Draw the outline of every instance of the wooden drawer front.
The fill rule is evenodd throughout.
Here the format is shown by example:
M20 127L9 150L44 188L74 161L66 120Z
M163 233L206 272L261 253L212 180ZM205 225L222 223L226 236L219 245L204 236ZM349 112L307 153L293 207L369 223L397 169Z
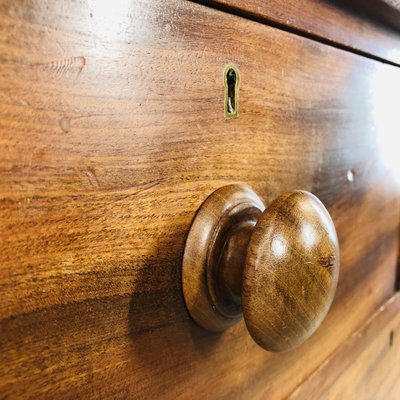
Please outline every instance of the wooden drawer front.
M400 391L399 372L398 368L400 361L400 296L398 292L383 305L379 309L358 332L354 334L325 362L290 396L291 400L314 398L335 399L339 398L371 400L382 399L396 400Z
M358 52L399 65L400 61L399 43L400 39L399 22L399 6L393 0L375 0L371 1L353 0L347 1L305 0L301 2L293 0L271 0L267 2L262 0L251 0L244 2L240 0L215 0L225 9L229 12L243 14L252 19L261 19L271 24L277 25L285 29L293 30L307 36ZM365 18L367 13L370 18Z
M399 210L398 192L390 158L392 127L399 126L400 74L398 69L247 20L185 1L119 2L111 9L80 1L31 3L7 1L1 5L0 48L0 153L0 289L0 397L23 398L280 398L289 395L393 293L397 255ZM328 207L338 231L342 265L337 293L332 309L318 332L299 349L278 355L263 351L252 342L242 323L221 335L211 334L195 326L186 312L181 292L180 269L185 238L196 209L210 192L234 181L250 184L266 202L287 190L302 189L315 193ZM225 121L222 73L228 62L236 65L240 73L239 118Z

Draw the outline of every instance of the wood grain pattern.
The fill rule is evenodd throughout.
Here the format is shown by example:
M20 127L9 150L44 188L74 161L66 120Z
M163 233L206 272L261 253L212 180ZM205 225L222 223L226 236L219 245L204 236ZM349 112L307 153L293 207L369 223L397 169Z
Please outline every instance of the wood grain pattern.
M84 1L6 1L0 4L0 304L0 393L2 398L194 398L279 398L287 396L303 381L392 295L397 257L399 205L392 137L399 122L400 73L398 69L186 1L114 1L112 7ZM246 181L266 200L298 187L313 192L326 204L337 229L341 250L341 274L333 307L318 332L297 350L276 356L258 348L241 323L222 334L211 334L196 327L189 317L181 294L180 269L186 235L198 205L219 186ZM231 62L240 70L240 117L225 121L223 70Z
M395 29L400 30L400 0L369 0L365 1L357 0L352 0L347 2L347 4L353 6L354 10L361 12L388 25L393 27Z
M289 350L300 345L314 333L325 317L332 303L338 280L340 261L338 239L332 219L323 204L311 193L298 190L283 194L266 206L251 188L242 184L222 186L210 195L197 211L186 240L182 262L182 289L185 303L192 318L202 327L213 332L222 332L237 323L243 317L249 332L256 343L266 350L276 352Z
M323 398L328 400L345 398L349 399L372 400L380 399L395 400L399 398L400 388L399 372L400 356L400 294L396 294L375 313L360 330L356 332L345 342L341 348L328 359L295 391L288 397L292 399Z
M258 0L243 1L239 0L216 0L210 2L206 0L206 4L223 5L239 12L244 11L248 16L252 15L297 32L303 35L310 36L341 45L353 50L374 56L400 65L400 32L392 29L397 13L392 13L390 19L390 27L387 23L388 11L382 11L377 19L376 9L383 6L370 7L369 12L373 14L373 18L369 19L364 15L367 4L380 2L373 0L363 1L353 0L349 1L343 0L328 1L324 0L308 0L300 2L295 0L272 0L268 1ZM357 8L352 4L357 2L361 6ZM384 16L384 23L380 22Z
M233 184L221 187L214 192L202 203L197 211L187 236L182 261L182 290L185 303L190 315L197 324L205 329L215 332L221 332L238 323L243 317L242 303L241 299L244 264L250 235L265 208L261 199L249 186L241 184Z
M244 271L242 298L244 318L249 331L254 340L269 351L285 351L300 345L312 335L320 325L328 312L333 300L338 280L340 261L338 240L333 222L323 204L313 195L304 191L293 191L282 195L269 204L257 223L249 243Z

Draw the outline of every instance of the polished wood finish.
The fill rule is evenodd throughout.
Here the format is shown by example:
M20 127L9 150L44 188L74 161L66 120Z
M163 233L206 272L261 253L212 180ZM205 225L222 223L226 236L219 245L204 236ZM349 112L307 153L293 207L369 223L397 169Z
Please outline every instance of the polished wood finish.
M294 400L321 398L328 400L334 399L391 400L398 400L400 391L399 369L400 361L400 294L397 294L389 300L356 332L333 354L304 382L287 398Z
M202 327L208 330L217 332L222 331L234 325L241 320L242 316L241 296L243 271L249 237L265 208L263 202L251 188L245 185L236 184L222 187L212 193L200 207L192 224L186 241L182 263L182 286L185 303L193 319Z
M395 176L398 156L394 140L399 124L400 78L399 69L190 2L176 1L95 2L71 1L5 1L0 4L0 196L0 398L114 398L154 399L199 398L284 398L304 381L363 324L393 292L398 250L399 197ZM336 227L341 248L341 271L333 306L318 331L297 350L276 354L263 351L251 340L242 322L220 334L211 334L197 327L187 313L181 290L181 262L187 233L199 204L218 187L245 181L266 201L298 187L316 194L328 208ZM224 117L224 67L232 62L240 71L240 117L227 121Z
M309 338L317 329L326 315L332 303L337 284L339 272L339 246L334 225L328 212L320 201L310 193L302 191L294 191L280 196L268 205L254 229L248 246L243 278L242 301L245 321L251 335L258 344L270 351L284 351L297 346Z
M354 51L364 53L400 65L400 31L396 31L391 28L395 21L398 26L397 11L392 13L389 19L390 27L387 22L389 13L386 6L382 11L382 5L373 4L371 8L371 3L379 3L380 0L370 0L366 1L356 0L347 1L343 0L330 1L324 0L306 0L300 2L296 0L271 0L267 1L261 0L250 0L246 1L236 0L214 0L212 4L219 4L234 12L249 17L260 18L267 23L277 24L281 27L296 31L301 34L342 46ZM370 13L374 18L367 19L364 14L366 6ZM353 7L356 1L360 4L359 8ZM377 9L381 10L376 19ZM390 0L383 0L390 3Z
M353 6L355 10L363 13L367 15L372 18L377 19L388 25L393 27L395 29L400 30L400 2L397 0L351 0L346 3Z
M333 300L339 274L339 246L334 225L325 207L313 194L302 191L295 191L280 196L265 208L258 196L248 187L236 184L222 187L209 196L197 213L189 232L185 247L182 266L182 282L184 298L190 314L199 325L209 330L222 331L238 322L243 309L244 319L252 337L264 349L277 352L293 348L307 340L317 329L326 315Z

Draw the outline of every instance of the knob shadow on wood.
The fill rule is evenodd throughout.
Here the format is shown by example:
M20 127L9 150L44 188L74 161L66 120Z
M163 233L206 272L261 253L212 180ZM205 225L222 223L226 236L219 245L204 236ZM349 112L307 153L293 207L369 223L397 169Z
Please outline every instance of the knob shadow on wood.
M221 331L238 322L243 315L251 337L262 347L270 351L283 351L299 345L314 333L325 317L333 300L339 274L339 248L335 228L327 210L315 196L305 191L295 191L284 194L273 201L266 209L257 195L246 185L229 185L214 192L201 206L193 222L186 242L182 270L182 282L185 301L190 314L200 326L213 331Z

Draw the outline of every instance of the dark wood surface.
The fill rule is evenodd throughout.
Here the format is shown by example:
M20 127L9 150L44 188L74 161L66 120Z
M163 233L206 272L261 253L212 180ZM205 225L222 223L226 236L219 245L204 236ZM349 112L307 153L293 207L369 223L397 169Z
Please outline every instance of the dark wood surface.
M217 0L205 3L219 4L248 17L252 15L266 21L306 35L336 44L395 63L400 65L400 31L392 26L399 26L398 11L391 11L387 5L378 3L390 3L392 0L370 0L366 1L358 0L307 0L303 1L289 0L282 1L278 0L251 0L247 1L235 0Z
M400 0L351 0L347 2L347 5L352 5L354 10L362 13L387 25L391 26L395 29L400 31ZM343 4L347 1L343 0Z
M112 7L77 1L35 3L9 0L0 5L0 337L0 398L210 398L283 398L295 390L393 294L398 248L399 208L395 146L391 141L399 124L400 73L397 68L326 46L301 37L188 2L170 1L113 2ZM268 202L284 191L300 189L314 192L328 208L337 229L341 252L341 273L333 307L317 333L298 349L277 355L263 351L251 339L242 323L221 334L211 334L195 326L186 311L181 290L181 261L186 235L198 206L217 188L235 182L247 182ZM223 70L232 62L240 72L240 117L225 121Z

